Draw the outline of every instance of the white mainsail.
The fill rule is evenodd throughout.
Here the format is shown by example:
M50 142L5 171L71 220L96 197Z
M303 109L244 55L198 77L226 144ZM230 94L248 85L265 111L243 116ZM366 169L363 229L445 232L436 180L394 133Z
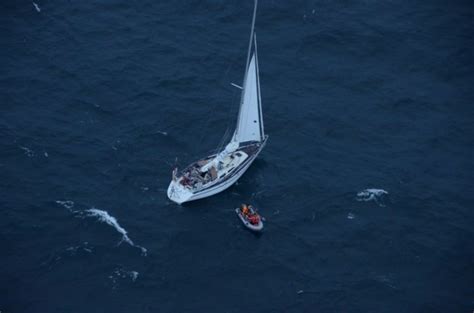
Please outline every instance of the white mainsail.
M262 115L259 78L257 53L256 49L251 59L247 70L242 93L242 98L236 130L234 134L234 141L241 143L251 141L260 141L264 138L263 127L263 119Z

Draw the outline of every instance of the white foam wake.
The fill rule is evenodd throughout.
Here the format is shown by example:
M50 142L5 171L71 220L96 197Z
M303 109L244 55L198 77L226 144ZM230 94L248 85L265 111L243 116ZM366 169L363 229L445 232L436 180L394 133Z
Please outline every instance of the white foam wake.
M384 197L388 195L388 192L382 189L369 188L364 190L357 193L357 196L356 200L359 201L366 201L364 202L371 201L375 201L378 205L382 206L386 206L384 204Z
M115 228L118 233L122 234L122 240L117 244L119 245L124 241L130 245L137 248L141 249L142 255L147 256L147 249L138 245L135 245L132 240L128 237L127 232L123 227L121 227L116 218L108 214L108 212L106 211L94 208L90 209L86 210L87 216L93 217L97 217L99 221L103 222Z

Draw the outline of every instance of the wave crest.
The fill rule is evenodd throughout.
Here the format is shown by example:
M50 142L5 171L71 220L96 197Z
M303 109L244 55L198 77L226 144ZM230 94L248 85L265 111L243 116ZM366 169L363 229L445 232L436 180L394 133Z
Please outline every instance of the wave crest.
M97 217L100 222L103 222L113 227L118 232L122 235L122 240L117 244L119 245L123 242L127 243L131 246L138 248L141 250L143 256L147 256L147 249L141 246L137 245L128 237L127 232L123 227L121 227L116 218L112 216L106 211L95 208L92 208L85 211L89 217Z
M72 211L72 209L74 206L74 202L70 200L56 200L55 202L60 205L69 210L70 211Z
M385 206L385 199L388 195L388 192L382 189L369 188L359 192L357 194L356 200L358 201L362 201L366 202L370 201L374 201L380 206Z

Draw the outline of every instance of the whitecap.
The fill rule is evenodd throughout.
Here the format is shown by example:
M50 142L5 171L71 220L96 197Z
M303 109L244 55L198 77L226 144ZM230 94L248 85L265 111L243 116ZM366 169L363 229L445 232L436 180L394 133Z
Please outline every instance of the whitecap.
M87 241L82 243L82 244L61 249L60 251L55 252L46 260L39 265L42 266L46 266L50 269L52 268L61 262L65 261L70 258L73 258L77 256L82 256L93 253L93 247L89 246Z
M112 283L112 288L115 289L117 288L119 284L119 280L129 279L133 282L135 282L139 276L139 272L135 271L129 271L125 270L122 268L116 268L111 275L108 276Z
M160 135L167 136L168 134L168 133L164 131L157 131L157 133L162 134Z
M118 149L117 145L120 145L121 143L121 142L118 138L112 146L112 149L117 151Z
M67 248L66 249L70 256L73 256L77 254L79 250L80 251L84 251L88 253L92 253L92 249L88 244L88 242L85 242L81 245L75 246L71 246Z
M34 151L28 148L29 147L20 146L20 148L25 152L25 156L26 155L29 157L33 157L34 155Z
M357 194L356 200L359 201L366 201L364 202L371 201L375 201L378 205L383 206L385 206L384 202L384 198L388 195L388 192L382 189L369 188L359 192Z
M348 213L347 218L350 219L354 219L355 217L356 216L352 213Z
M31 3L34 5L34 6L37 12L41 12L41 8L38 6L39 5L34 2Z
M56 203L62 206L70 211L71 211L71 210L74 206L74 202L69 200L56 200Z
M129 273L132 280L133 281L134 281L138 278L139 272L135 271L130 271Z
M376 275L375 274L374 279L380 283L381 283L393 289L398 289L397 287L394 283L391 278L386 275Z
M80 246L70 246L72 247L68 247L66 250L66 251L70 251L74 253L76 252L79 247Z
M147 256L147 249L138 245L135 245L132 240L128 237L127 232L123 227L121 227L116 218L108 214L108 212L106 211L94 208L92 208L85 211L91 217L97 217L100 222L103 222L115 228L115 230L121 234L122 238L118 245L119 245L123 242L125 242L132 246L140 249L143 256Z

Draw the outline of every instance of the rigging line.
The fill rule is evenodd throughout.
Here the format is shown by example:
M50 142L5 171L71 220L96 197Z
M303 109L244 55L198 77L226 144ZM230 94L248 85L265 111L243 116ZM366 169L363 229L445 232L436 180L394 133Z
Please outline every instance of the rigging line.
M242 86L245 86L245 82L248 70L248 65L249 67L251 49L252 45L252 41L254 33L254 30L256 15L258 1L256 0L255 0L254 5L254 9L252 21L252 25L250 34L249 45L247 56L247 58L245 72Z
M235 59L234 61L231 60L223 76L223 80L227 80L226 79L230 70L235 63ZM216 112L218 105L219 105L223 103L220 101L216 101L216 102L211 108L211 110L208 110L207 113L208 113L207 116L209 116L209 113ZM203 131L197 145L197 146L201 146L206 135L205 131L204 133ZM212 121L208 118L204 124L205 129L208 129L211 122Z
M224 144L229 132L229 128L227 128L222 139L221 140L217 148L217 152L220 152L222 149L224 145Z
M232 114L232 109L231 110L227 110L227 126L223 136L220 141L216 151L219 152L223 149L224 144L228 137L230 130L232 118L235 114ZM232 61L231 61L223 77L223 80L226 81L230 70L235 65L236 61L234 60ZM234 108L235 100L235 92L233 92L230 103L232 108Z
M228 110L227 119L227 125L226 130L224 134L218 147L218 152L222 148L225 142L229 137L229 133L231 132L231 127L233 126L234 122L234 118L235 114L233 109L229 109L231 110ZM231 108L235 107L237 91L233 90L231 100Z

